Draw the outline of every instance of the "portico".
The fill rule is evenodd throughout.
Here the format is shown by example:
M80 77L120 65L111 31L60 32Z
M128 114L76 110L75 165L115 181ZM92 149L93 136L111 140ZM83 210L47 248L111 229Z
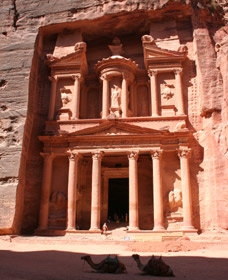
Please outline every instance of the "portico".
M84 203L82 199L88 199L90 205L87 210L89 213L89 221L86 221L88 233L100 232L102 224L108 220L108 184L110 178L129 178L129 184L129 223L128 232L137 232L143 229L144 225L140 218L139 212L145 211L139 208L139 199L143 199L143 193L142 191L145 178L142 172L142 164L144 165L145 160L151 164L148 170L150 180L145 181L148 186L145 190L145 193L150 193L151 197L146 199L150 201L151 213L153 224L150 229L155 232L161 232L169 230L166 220L167 205L164 207L166 200L165 192L167 192L166 188L163 184L163 178L165 175L163 168L163 155L171 153L176 154L176 158L180 157L179 161L183 196L183 224L179 230L184 231L194 231L192 220L190 171L188 161L189 151L188 142L182 144L185 133L180 133L168 136L163 132L147 129L147 137L139 137L140 130L134 126L130 125L123 127L121 125L108 121L109 128L106 123L105 130L100 125L98 130L94 129L86 129L78 133L69 134L66 139L62 142L62 148L57 148L53 142L52 153L48 152L49 148L45 148L44 158L48 163L44 165L43 180L42 190L50 190L44 191L41 200L41 208L39 224L39 229L42 230L48 229L48 203L47 198L50 194L53 187L51 182L52 166L51 162L54 158L69 157L68 170L67 205L66 212L66 222L65 226L66 232L75 232L87 229L81 226L83 218L78 212L83 211L77 204ZM91 175L80 174L83 161L91 162ZM83 194L82 188L86 188L86 186L82 186L82 175L90 178L91 187L87 187L90 194ZM41 136L40 139L47 146L49 146L50 136ZM96 141L96 148L87 150L88 141ZM110 147L108 148L102 144L104 137L109 138ZM63 148L65 140L70 142L70 148ZM124 141L129 143L134 142L129 148L125 147ZM115 129L116 133L109 134L109 131L114 131ZM83 140L86 135L87 144ZM147 147L144 147L144 143L147 143ZM131 133L131 140L128 138ZM75 143L77 143L77 147L74 147ZM139 227L142 223L142 229Z

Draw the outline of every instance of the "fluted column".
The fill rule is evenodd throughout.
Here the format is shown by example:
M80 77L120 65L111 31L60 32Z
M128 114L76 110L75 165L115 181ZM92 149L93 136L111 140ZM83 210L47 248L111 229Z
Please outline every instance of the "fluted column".
M92 168L92 186L91 205L91 223L90 230L99 230L100 228L100 199L101 193L100 195L101 189L100 191L101 185L101 164L102 154L101 152L97 152L92 155L92 161L93 159Z
M78 176L78 165L79 155L74 153L71 153L68 158L69 158L68 180L68 191L67 210L67 230L75 230L76 216L76 200Z
M52 82L51 87L51 91L49 101L48 120L53 120L54 118L55 108L56 94L57 82L57 78L52 76L50 76L48 77L51 82Z
M150 78L151 92L151 109L152 117L155 117L159 115L158 100L157 80L157 71L153 70L149 70L148 73Z
M190 149L186 147L183 147L178 150L178 154L180 158L181 178L182 187L183 207L183 221L184 219L183 228L185 230L192 230L194 229L192 221L193 221L192 216L192 200L191 189L190 174L189 163Z
M79 119L80 102L80 89L81 75L79 74L72 76L74 80L74 89L72 99L72 119Z
M151 150L151 154L153 165L153 198L154 218L154 229L152 230L164 230L164 223L163 202L163 196L162 183L161 164L161 160L162 150L160 149L154 149L156 150Z
M182 81L182 77L181 79L182 73L182 69L175 69L174 71L175 77L176 91L178 106L178 115L183 115L185 114L184 109L184 100L183 96Z
M41 153L44 159L43 166L42 182L41 191L40 206L39 221L39 225L38 229L47 229L48 227L49 204L51 187L52 175L52 165L54 156L50 153Z
M109 81L107 75L103 75L102 74L101 79L103 82L102 99L102 119L106 119L108 117L109 113Z
M139 230L138 211L138 171L137 164L138 156L138 152L130 152L128 156L129 162L129 230Z
M126 74L123 74L122 77L123 77L122 81L122 85L121 100L122 117L125 118L127 117L128 107L128 100L127 102L128 96L128 83L127 78L128 78Z

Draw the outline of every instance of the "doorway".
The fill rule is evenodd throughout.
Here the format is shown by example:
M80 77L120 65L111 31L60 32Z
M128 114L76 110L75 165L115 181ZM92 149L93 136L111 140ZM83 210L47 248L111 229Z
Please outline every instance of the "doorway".
M127 178L110 178L109 180L108 195L108 216L110 221L115 223L118 224L126 225L128 221L129 211L129 179Z

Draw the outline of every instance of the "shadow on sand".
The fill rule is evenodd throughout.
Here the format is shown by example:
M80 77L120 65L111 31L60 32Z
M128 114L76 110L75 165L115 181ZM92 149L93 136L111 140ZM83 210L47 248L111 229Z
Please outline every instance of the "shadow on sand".
M135 262L131 256L119 256L119 260L125 264L127 269L128 274L105 274L93 272L90 266L81 259L81 257L86 254L61 251L44 251L22 252L18 252L6 250L0 250L0 279L3 280L7 279L46 280L57 280L62 279L66 280L77 279L77 280L84 279L127 279L131 280L138 279L148 279L153 276L143 276L140 272ZM209 280L222 279L226 278L228 271L228 259L216 258L176 256L167 256L162 258L173 270L176 277L170 279L188 279L201 280L205 279ZM94 262L99 262L104 259L107 255L90 255ZM141 257L141 263L146 264L150 257L149 253L147 257ZM154 277L151 279L167 279L167 277Z

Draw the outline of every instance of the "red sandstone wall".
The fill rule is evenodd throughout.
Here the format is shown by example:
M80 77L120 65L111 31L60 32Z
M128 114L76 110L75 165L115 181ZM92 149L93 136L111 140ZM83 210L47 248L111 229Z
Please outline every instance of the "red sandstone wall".
M191 170L195 175L193 181L195 213L198 227L203 229L212 228L228 228L228 213L227 160L227 150L228 144L227 137L227 88L228 82L227 69L227 46L225 40L225 31L220 37L216 37L216 32L223 24L219 19L217 5L213 5L209 11L204 0L185 0L173 1L165 0L143 1L129 1L125 0L113 1L96 1L96 6L92 0L82 1L44 1L2 0L0 6L0 123L0 233L19 232L21 227L27 231L32 231L37 224L42 167L42 161L39 155L42 147L37 138L42 132L47 112L47 97L41 95L43 91L49 91L49 84L45 79L48 75L47 71L43 64L44 54L53 50L56 37L47 33L53 34L61 30L71 23L77 27L82 23L104 16L104 20L119 13L120 28L127 28L126 20L137 20L137 17L144 17L146 21L162 17L175 19L182 15L188 17L188 21L177 26L178 34L184 42L187 35L193 38L187 42L192 60L196 62L196 66L189 67L191 73L192 87L190 92L184 92L188 100L188 108L190 125L196 132ZM216 42L221 43L220 62L214 48ZM226 1L221 1L225 10L227 5ZM122 12L134 12L132 16Z

